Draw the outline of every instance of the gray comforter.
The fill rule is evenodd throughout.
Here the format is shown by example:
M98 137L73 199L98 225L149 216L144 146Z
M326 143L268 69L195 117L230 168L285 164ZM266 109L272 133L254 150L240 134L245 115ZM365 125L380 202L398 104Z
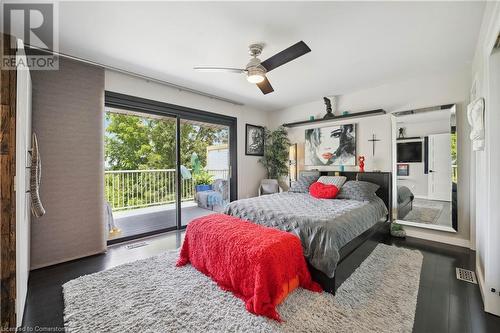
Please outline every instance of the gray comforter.
M306 193L296 193L287 192L234 201L226 207L225 213L240 218L248 220L265 226L272 227L291 232L298 236L301 240L305 256L311 265L332 278L339 260L339 249L371 227L387 214L387 210L382 200L378 197L371 201L364 201L329 199L317 199Z

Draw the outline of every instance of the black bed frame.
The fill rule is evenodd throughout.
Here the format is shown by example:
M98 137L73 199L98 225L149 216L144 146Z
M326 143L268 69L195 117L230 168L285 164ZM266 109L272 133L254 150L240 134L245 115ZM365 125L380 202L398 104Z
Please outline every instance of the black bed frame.
M385 219L378 222L372 227L342 247L339 252L340 258L333 278L329 278L327 275L308 264L313 279L321 285L325 291L334 294L337 288L344 282L375 248L381 238L388 234L390 229L390 222L392 222L392 176L391 172L365 172L361 173L355 172L326 172L322 171L319 175L330 175L328 176L339 175L346 176L348 180L356 180L372 182L380 186L376 193L384 202L389 212Z

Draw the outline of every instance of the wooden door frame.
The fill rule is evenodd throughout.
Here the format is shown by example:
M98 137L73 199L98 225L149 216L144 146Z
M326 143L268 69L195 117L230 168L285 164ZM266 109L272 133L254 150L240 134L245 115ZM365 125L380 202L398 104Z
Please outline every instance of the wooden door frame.
M15 212L16 206L14 182L15 173L16 139L16 70L0 68L0 81L1 85L0 100L0 194L0 227L1 231L0 242L0 282L1 286L0 299L0 329L6 330L16 327L16 216ZM11 49L11 41L13 37L0 33L0 41L2 56L15 56L15 50Z

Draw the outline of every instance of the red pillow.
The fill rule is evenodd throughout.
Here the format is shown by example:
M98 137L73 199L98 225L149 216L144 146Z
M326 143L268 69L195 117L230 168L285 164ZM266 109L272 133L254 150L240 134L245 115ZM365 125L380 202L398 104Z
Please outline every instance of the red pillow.
M312 196L316 198L327 199L334 199L337 195L339 191L339 190L335 185L331 185L325 184L319 182L315 182L310 186L309 191Z

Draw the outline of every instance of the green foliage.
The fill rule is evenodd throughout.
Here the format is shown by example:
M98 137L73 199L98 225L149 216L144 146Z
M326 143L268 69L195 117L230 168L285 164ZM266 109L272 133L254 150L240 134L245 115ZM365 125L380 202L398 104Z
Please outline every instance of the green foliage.
M106 113L106 125L105 148L106 170L118 170L175 169L176 163L176 121L170 118L158 119L113 113ZM106 174L105 179L105 189L106 199L112 204L113 208L123 209L123 207L138 207L175 202L175 172L147 172L127 174L116 173ZM190 169L194 169L193 176L198 173L197 184L209 184L213 183L213 177L207 174L203 169L207 161L207 146L228 143L228 130L208 126L204 126L182 121L181 126L181 164ZM193 200L195 179L183 179L182 184L182 200Z
M457 136L456 132L451 134L451 150L452 164L457 164Z
M394 231L399 231L403 230L403 226L400 224L396 223L392 223L391 226L391 230Z
M151 118L111 113L106 113L106 126L105 148L106 170L164 169L175 168L176 159L175 154L176 145L175 138L176 125L175 120L166 118L161 120ZM197 155L201 165L206 165L207 153L206 149L209 145L228 143L228 131L206 126L201 126L185 122L181 124L181 163L191 169L191 160L193 152Z
M267 169L267 177L270 179L277 179L281 176L288 174L288 165L290 141L288 138L288 134L285 128L281 126L277 130L271 131L266 128L265 131L264 156L258 161Z
M213 175L210 174L206 171L203 170L193 175L194 186L195 185L209 185L213 184Z

